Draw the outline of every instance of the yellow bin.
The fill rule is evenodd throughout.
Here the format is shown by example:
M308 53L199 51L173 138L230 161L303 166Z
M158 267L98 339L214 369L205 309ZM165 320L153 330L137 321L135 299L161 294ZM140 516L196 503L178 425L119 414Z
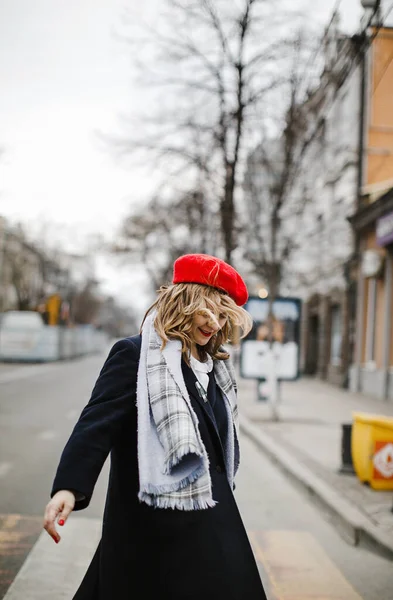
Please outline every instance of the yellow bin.
M354 469L360 481L369 483L372 488L376 490L393 490L393 418L380 415L361 413L353 413L353 421L351 437L351 446L352 458Z

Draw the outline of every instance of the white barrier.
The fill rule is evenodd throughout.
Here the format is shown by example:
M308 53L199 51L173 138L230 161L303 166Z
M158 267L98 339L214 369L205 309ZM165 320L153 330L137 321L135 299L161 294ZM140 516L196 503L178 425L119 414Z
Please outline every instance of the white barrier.
M82 325L71 327L51 326L45 325L38 313L27 311L22 314L17 311L13 311L4 314L0 322L0 361L20 362L48 362L72 358L103 351L107 346L109 338L105 333L96 329L90 325Z

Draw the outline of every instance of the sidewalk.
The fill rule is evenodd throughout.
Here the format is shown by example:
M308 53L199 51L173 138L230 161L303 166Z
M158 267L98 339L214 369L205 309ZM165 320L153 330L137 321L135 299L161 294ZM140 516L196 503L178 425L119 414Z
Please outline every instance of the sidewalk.
M257 381L239 378L239 407L241 431L253 439L258 446L319 503L338 527L341 533L350 543L367 545L393 559L393 491L376 491L359 481L356 475L338 473L342 464L341 452L342 424L352 422L353 411L393 416L393 402L383 402L341 389L322 381L304 377L295 382L283 382L282 387L282 399L279 411L279 422L272 421L269 403L257 399Z
M77 515L67 522L67 527L61 532L62 540L54 553L54 543L46 532L42 532L18 573L5 594L4 600L68 600L73 596L89 565L95 548L101 536L101 519L86 518Z
M61 363L57 362L43 363L0 363L0 385L40 375L43 373L53 372L61 367Z

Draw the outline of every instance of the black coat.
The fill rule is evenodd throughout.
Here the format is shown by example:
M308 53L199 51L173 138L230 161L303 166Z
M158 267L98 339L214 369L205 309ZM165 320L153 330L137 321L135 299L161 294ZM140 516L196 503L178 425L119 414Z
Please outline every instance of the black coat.
M113 346L96 382L89 402L83 410L63 451L54 481L51 495L62 489L75 490L86 498L76 502L74 511L88 507L98 477L107 457L111 453L110 475L103 521L102 537L90 566L73 600L129 600L140 595L143 599L180 600L266 600L256 563L234 497L226 476L221 441L218 433L225 430L222 395L212 376L208 390L209 402L205 404L196 392L194 372L183 362L182 366L183 374L193 407L198 417L200 433L209 457L213 496L217 503L213 508L191 511L152 508L138 500L136 384L141 339L139 335L119 341Z

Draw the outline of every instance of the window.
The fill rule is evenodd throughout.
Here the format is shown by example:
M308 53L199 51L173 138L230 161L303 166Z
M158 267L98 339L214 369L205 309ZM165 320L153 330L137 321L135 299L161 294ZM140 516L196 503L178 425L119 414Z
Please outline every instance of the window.
M377 282L376 278L370 278L368 281L368 303L366 333L366 364L372 365L375 360L375 331L376 309Z
M342 334L342 313L340 305L334 305L331 309L331 344L330 361L332 365L340 365L341 363Z

